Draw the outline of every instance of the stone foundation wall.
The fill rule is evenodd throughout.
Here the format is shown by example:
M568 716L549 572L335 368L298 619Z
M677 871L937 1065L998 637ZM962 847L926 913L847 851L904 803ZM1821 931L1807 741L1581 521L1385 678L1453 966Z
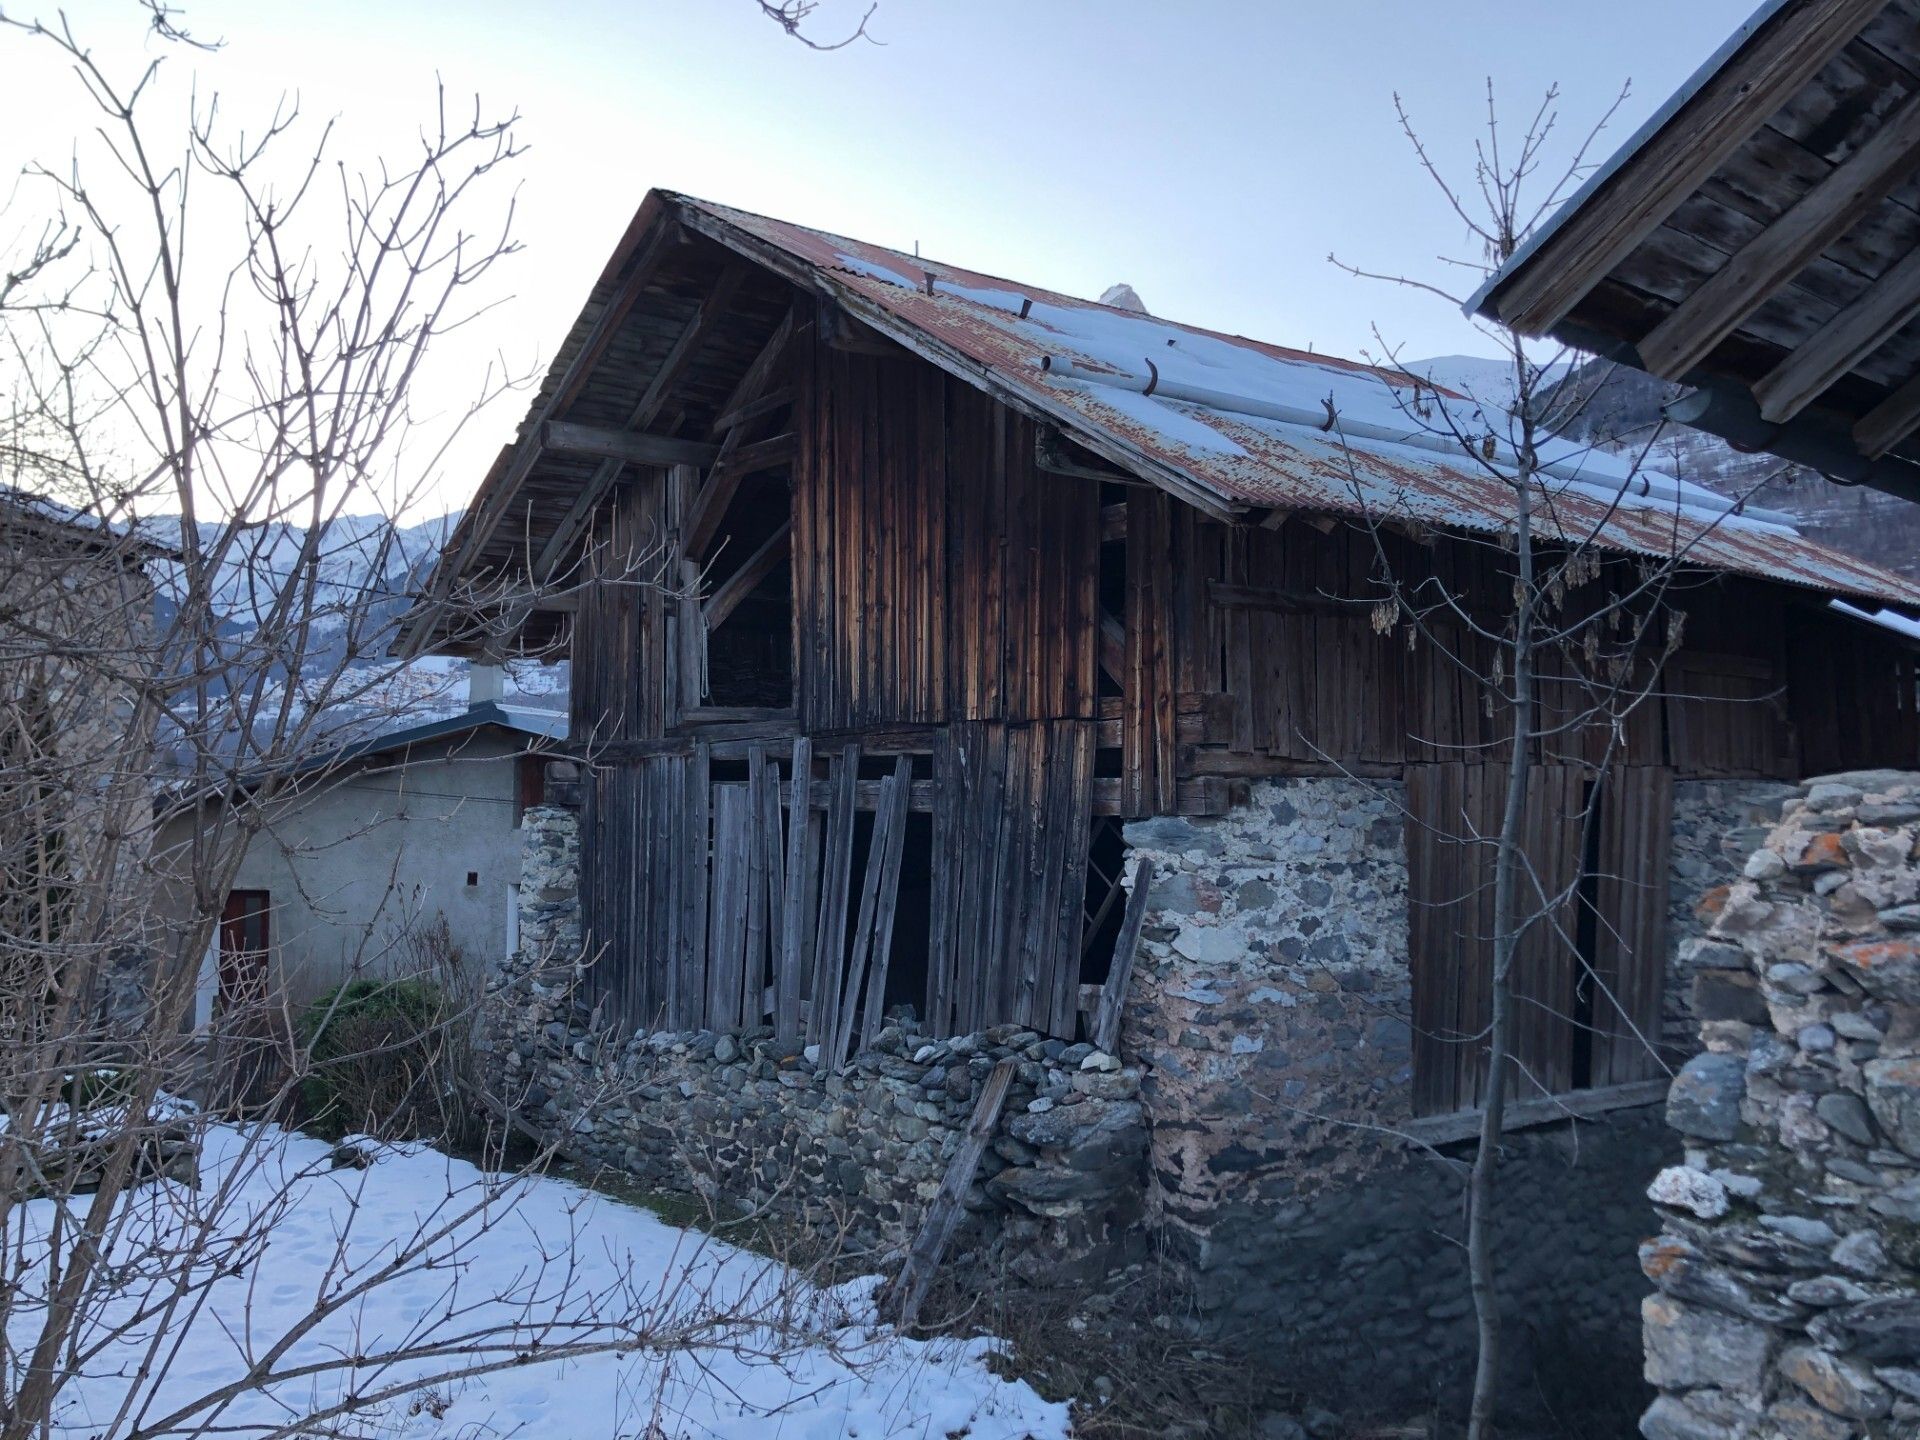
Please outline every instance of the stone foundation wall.
M1867 771L1808 782L1725 897L1710 936L1693 947L1696 1015L1705 1052L1689 1062L1671 1088L1667 1118L1685 1140L1685 1163L1661 1172L1651 1191L1664 1231L1641 1255L1656 1292L1643 1305L1646 1378L1662 1392L1640 1424L1648 1440L1892 1437L1920 1434L1920 858L1920 775Z
M1189 1268L1206 1318L1226 1332L1270 1329L1304 1373L1353 1377L1357 1403L1412 1402L1459 1386L1470 1376L1474 1337L1464 1257L1464 1180L1471 1144L1426 1149L1397 1134L1413 1120L1408 905L1402 787L1390 782L1307 779L1256 783L1247 802L1221 818L1146 820L1125 828L1130 848L1153 859L1156 877L1121 1043L1122 1057L1141 1066L1152 1162L1149 1209L1167 1248ZM1651 1105L1511 1135L1503 1159L1499 1224L1516 1385L1531 1384L1529 1340L1544 1354L1580 1353L1630 1374L1636 1352L1637 1246L1647 1232L1642 1186L1678 1149ZM1691 857L1709 805L1699 804L1683 849ZM1719 881L1732 873L1702 866L1686 879Z
M909 1022L890 1024L840 1072L821 1068L810 1053L784 1053L766 1030L621 1034L594 1012L578 985L577 825L566 810L530 810L522 893L522 948L491 982L486 1004L491 1081L526 1120L563 1138L568 1157L620 1169L648 1185L708 1195L721 1211L767 1211L821 1232L841 1232L853 1248L895 1251L911 1240L971 1119L982 1085L1000 1059L1016 1062L1001 1122L966 1201L969 1213L949 1258L995 1259L1038 1282L1091 1281L1146 1254L1141 1220L1145 1134L1137 1071L1086 1044L1068 1045L1013 1025L943 1041L922 1040Z

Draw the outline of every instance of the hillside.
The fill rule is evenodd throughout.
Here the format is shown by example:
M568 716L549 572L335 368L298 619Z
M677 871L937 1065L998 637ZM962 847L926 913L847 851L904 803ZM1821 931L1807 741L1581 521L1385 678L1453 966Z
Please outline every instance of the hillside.
M1920 507L1876 490L1834 484L1816 473L1763 454L1740 454L1716 436L1670 424L1661 433L1647 462L1649 466L1730 495L1793 514L1801 532L1911 578L1920 578ZM1571 439L1593 439L1618 453L1637 450L1661 421L1660 406L1683 388L1628 368L1595 359L1568 376L1547 404L1577 412L1558 428Z

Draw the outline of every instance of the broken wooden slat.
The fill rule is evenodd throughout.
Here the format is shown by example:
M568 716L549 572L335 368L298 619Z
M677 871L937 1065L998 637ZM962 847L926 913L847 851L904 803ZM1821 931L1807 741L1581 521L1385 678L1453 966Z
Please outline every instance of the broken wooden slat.
M912 764L909 757L900 756L894 776L894 811L890 826L880 893L880 902L873 921L873 957L862 1024L862 1047L872 1048L883 1016L903 852L908 822Z
M959 1222L965 1196L996 1127L1013 1077L1014 1062L1002 1059L987 1077L967 1130L922 1221L920 1229L887 1296L896 1323L904 1329L915 1324L933 1276Z
M811 741L802 735L793 742L785 870L787 879L775 969L775 1035L781 1046L796 1045L801 1039L803 914L815 901L805 882L812 868L808 854Z
M1109 1054L1115 1053L1126 996L1147 908L1148 896L1153 881L1153 865L1147 856L1139 856L1133 868L1132 885L1107 980L1102 988L1093 1041L1097 1048Z

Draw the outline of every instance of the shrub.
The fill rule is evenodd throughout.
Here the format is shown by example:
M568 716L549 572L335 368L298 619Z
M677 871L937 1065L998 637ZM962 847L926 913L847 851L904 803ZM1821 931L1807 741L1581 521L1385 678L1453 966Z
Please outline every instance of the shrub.
M440 988L424 980L362 978L349 981L325 993L304 1011L297 1033L309 1067L301 1088L313 1127L332 1138L357 1129L406 1139L439 1134L447 1110L444 1075L451 1006Z

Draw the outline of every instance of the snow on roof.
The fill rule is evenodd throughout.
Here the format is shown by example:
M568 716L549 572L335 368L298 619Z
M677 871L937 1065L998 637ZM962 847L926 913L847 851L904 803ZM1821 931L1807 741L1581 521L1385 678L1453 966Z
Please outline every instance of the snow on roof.
M862 321L952 372L1055 422L1086 446L1225 515L1265 508L1405 519L1440 528L1499 533L1511 528L1512 490L1475 455L1483 444L1505 445L1506 417L1405 373L1193 327L1132 310L1081 300L687 197L665 196L695 228L754 258L823 286ZM1787 515L1732 505L1715 491L1642 470L1594 448L1554 439L1541 449L1547 474L1537 529L1622 552L1666 558L1901 606L1920 606L1920 585L1796 533Z

